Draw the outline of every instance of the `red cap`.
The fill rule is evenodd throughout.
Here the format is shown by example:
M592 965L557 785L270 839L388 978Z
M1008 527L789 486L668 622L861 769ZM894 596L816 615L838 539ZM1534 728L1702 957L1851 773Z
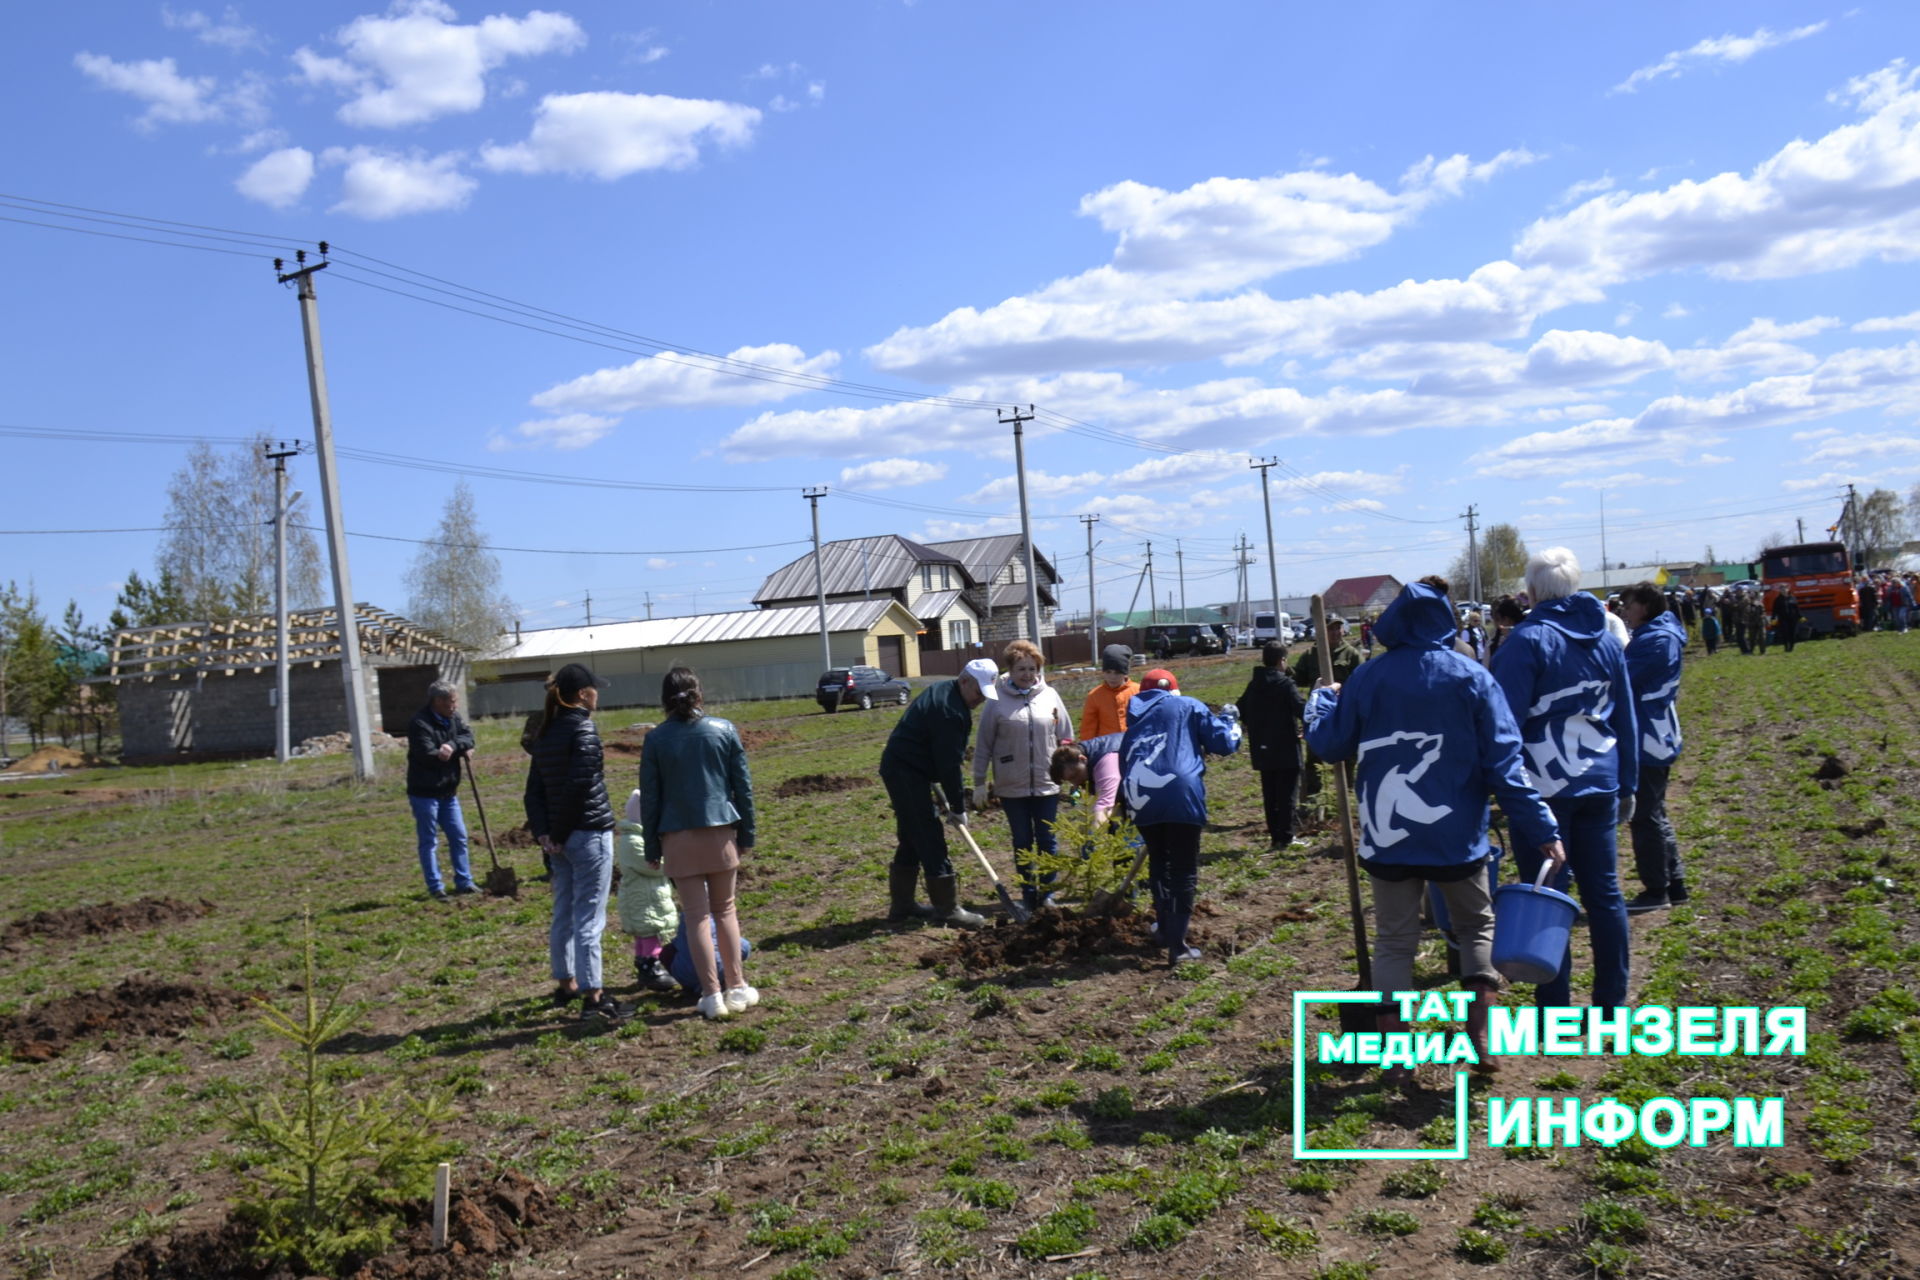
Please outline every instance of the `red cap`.
M1140 685L1143 691L1149 689L1158 689L1178 692L1179 686L1176 678L1172 672L1161 668L1155 668L1147 671L1141 676Z

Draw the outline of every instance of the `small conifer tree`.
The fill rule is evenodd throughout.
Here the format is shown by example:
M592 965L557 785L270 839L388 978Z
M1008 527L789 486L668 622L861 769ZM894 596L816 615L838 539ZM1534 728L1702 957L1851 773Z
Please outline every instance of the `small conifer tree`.
M392 1243L402 1205L430 1195L434 1168L455 1149L435 1132L451 1118L451 1109L441 1097L403 1098L394 1086L374 1096L351 1098L323 1070L321 1047L350 1030L355 1010L340 1007L338 991L323 1002L317 995L312 915L304 913L305 982L299 1005L291 1011L261 1001L263 1027L288 1045L289 1073L277 1088L245 1104L231 1116L233 1136L248 1154L247 1184L235 1207L257 1229L256 1253L263 1262L286 1264L302 1274L332 1273L348 1260L376 1255Z

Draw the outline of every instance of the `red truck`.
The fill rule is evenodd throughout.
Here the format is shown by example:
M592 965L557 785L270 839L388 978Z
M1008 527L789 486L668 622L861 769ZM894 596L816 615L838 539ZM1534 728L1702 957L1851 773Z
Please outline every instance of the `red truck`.
M1859 624L1859 603L1846 547L1838 541L1780 546L1763 551L1758 569L1769 619L1780 590L1789 587L1802 612L1802 635L1855 635Z

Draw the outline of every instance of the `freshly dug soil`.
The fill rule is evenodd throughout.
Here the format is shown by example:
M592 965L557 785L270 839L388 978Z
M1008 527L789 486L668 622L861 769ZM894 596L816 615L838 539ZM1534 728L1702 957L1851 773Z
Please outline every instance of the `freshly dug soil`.
M1165 956L1164 948L1149 935L1149 919L1144 915L1082 916L1069 909L1042 908L1026 925L996 919L994 927L960 935L953 943L921 956L921 967L957 966L972 971L1040 963L1085 962L1101 956L1136 954ZM1189 943L1205 946L1205 934L1189 927Z
M1850 771L1836 756L1830 754L1824 756L1821 764L1812 776L1817 780L1835 780L1847 776Z
M9 772L34 773L90 767L105 763L101 759L61 746L47 746L36 751L6 767Z
M738 730L744 746L750 752L756 751L762 748L787 741L792 735L790 730L778 729L745 728Z
M866 775L824 774L809 774L790 778L775 788L774 795L779 798L791 798L799 796L847 791L874 784L874 778Z
M449 1205L449 1244L443 1252L432 1249L429 1209L418 1208L392 1249L345 1274L348 1280L478 1280L502 1273L506 1260L548 1240L563 1238L579 1230L572 1213L556 1209L545 1189L519 1173L508 1171L493 1179L454 1188ZM230 1218L221 1225L139 1242L96 1280L293 1280L294 1273L282 1267L266 1267L252 1260L253 1227Z
M539 842L523 824L505 830L498 838L498 845L503 848L531 848L538 847Z
M167 897L144 897L129 903L110 903L40 912L12 921L0 934L0 949L18 949L29 938L66 940L115 932L125 929L149 929L180 921L197 919L213 913L216 907L209 899L190 902Z
M240 992L185 982L157 982L141 978L128 978L115 988L73 994L0 1020L0 1038L16 1059L41 1063L62 1055L78 1041L104 1034L109 1047L126 1038L163 1035L179 1036L198 1025L219 1025L223 1018L249 1009L252 998Z

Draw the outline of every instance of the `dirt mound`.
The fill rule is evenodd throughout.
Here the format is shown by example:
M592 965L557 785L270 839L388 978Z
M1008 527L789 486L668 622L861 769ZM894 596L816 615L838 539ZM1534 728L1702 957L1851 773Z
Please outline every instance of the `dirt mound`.
M811 774L797 776L784 781L775 788L774 795L779 798L791 798L799 796L840 792L873 785L874 778L864 775L828 774Z
M346 1273L348 1280L476 1280L501 1274L506 1261L527 1248L565 1238L579 1231L573 1214L556 1208L546 1190L521 1174L509 1171L494 1179L454 1188L449 1207L449 1244L443 1252L432 1249L430 1224L425 1207L414 1210L393 1249ZM97 1280L276 1280L291 1273L261 1265L250 1257L255 1233L250 1225L230 1218L222 1225L140 1242L124 1254Z
M1085 962L1100 956L1134 954L1165 956L1163 947L1149 934L1149 920L1141 914L1122 916L1083 916L1067 909L1044 908L1023 926L998 919L992 928L961 935L955 942L920 957L921 967L957 966L972 971L1031 964ZM1204 946L1204 935L1190 928L1189 942Z
M78 1040L106 1033L108 1045L128 1036L180 1035L193 1026L219 1023L223 1017L248 1009L253 1001L243 993L190 983L165 983L130 977L116 987L66 996L0 1020L0 1039L17 1059L41 1063L61 1055Z
M125 929L149 929L179 921L197 919L213 913L216 908L212 902L204 899L192 902L165 897L144 897L135 901L42 911L16 920L0 932L0 949L16 948L29 938L64 940L116 932Z
M1887 829L1888 823L1884 817L1875 816L1860 824L1842 824L1837 828L1845 835L1854 840L1864 839Z
M351 737L346 731L309 738L301 742L290 753L293 757L302 758L347 753L351 748ZM372 735L372 745L375 752L404 750L407 744L405 739L375 731Z
M7 766L9 772L34 773L59 771L97 766L106 763L100 758L82 753L63 746L46 746Z
M1850 771L1836 756L1829 754L1824 756L1821 764L1812 776L1816 780L1826 781L1835 780L1847 776Z
M522 824L508 829L500 834L497 841L499 848L536 848L540 844L526 825Z
M750 752L787 741L792 737L791 731L784 729L743 728L738 730L744 746Z

